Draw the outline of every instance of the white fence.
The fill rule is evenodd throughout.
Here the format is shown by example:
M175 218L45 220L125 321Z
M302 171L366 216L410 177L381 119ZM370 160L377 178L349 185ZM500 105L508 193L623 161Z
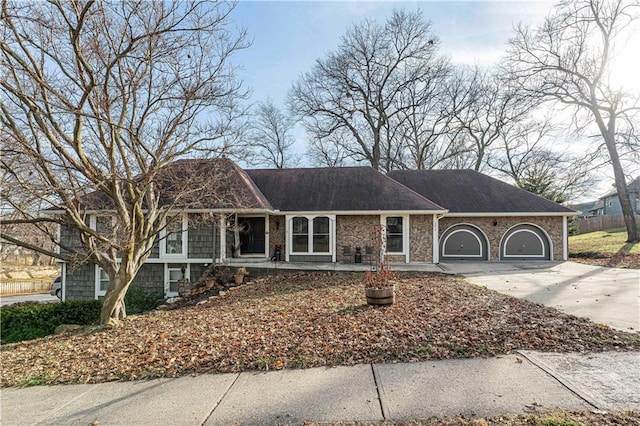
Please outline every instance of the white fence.
M48 292L51 286L51 282L38 282L20 281L15 282L0 282L0 296L16 295L23 294L43 293Z

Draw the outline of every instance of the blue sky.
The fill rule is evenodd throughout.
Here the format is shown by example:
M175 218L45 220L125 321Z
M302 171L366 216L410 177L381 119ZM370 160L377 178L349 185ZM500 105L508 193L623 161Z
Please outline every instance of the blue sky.
M521 22L528 25L540 24L553 8L554 1L423 1L415 2L393 1L245 1L241 0L232 15L236 25L245 28L252 43L251 47L236 54L232 61L240 67L239 76L252 92L250 102L258 102L270 97L280 106L284 106L288 90L301 73L310 70L316 59L321 58L329 51L335 49L348 26L368 18L384 21L395 8L420 9L427 20L431 21L433 31L441 39L441 53L448 56L455 63L490 65L498 62L505 51L514 26ZM306 135L299 124L295 131L295 155L301 158L300 166L309 166L304 155L307 146ZM593 191L597 194L606 190L600 188Z
M368 18L384 21L394 8L421 9L425 18L431 21L434 32L440 37L442 53L449 56L453 62L488 64L498 61L513 28L520 21L528 24L540 22L551 9L553 2L545 1L474 1L470 2L454 1L424 1L418 2L384 1L369 2L361 1L240 1L233 13L236 25L246 28L252 46L236 55L233 61L241 67L240 76L252 91L251 101L255 102L264 100L269 95L278 105L283 102L291 85L301 73L310 70L315 60L324 56L326 52L336 48L347 27Z

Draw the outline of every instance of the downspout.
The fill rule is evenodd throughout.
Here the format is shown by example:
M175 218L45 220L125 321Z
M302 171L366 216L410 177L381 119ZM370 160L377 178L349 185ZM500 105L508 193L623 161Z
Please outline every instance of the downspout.
M433 264L440 264L439 255L439 220L443 218L446 215L443 213L441 214L434 214L433 217L432 242L433 241L432 248Z
M566 261L568 260L568 218L567 216L563 216L563 260Z

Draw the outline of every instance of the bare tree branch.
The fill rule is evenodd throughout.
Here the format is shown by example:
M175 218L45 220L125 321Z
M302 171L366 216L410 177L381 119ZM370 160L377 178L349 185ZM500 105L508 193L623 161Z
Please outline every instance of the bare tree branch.
M619 149L629 138L622 136L630 133L634 119L640 109L640 94L618 88L611 79L612 63L615 59L616 46L625 31L632 31L637 23L640 5L637 1L619 0L582 0L561 2L541 26L533 30L520 26L512 40L507 65L512 77L519 82L522 89L544 100L557 102L574 108L574 120L578 128L596 128L606 147L614 174L616 187L625 220L629 242L639 242L638 229L626 186L626 180Z
M172 216L169 211L183 208L198 190L185 185L191 192L167 194L160 191L168 172L167 165L196 152L219 153L235 130L232 123L238 114L238 101L246 94L237 80L229 56L246 46L244 33L231 26L228 18L235 4L224 2L97 2L91 1L38 3L3 0L0 15L0 140L2 144L2 173L12 181L12 190L2 190L2 205L19 212L23 220L37 221L42 209L50 208L64 212L64 220L79 233L82 246L73 248L81 257L99 265L109 276L111 281L103 303L102 323L125 316L123 298L132 280L148 255L159 231ZM107 210L111 218L111 226L98 229L90 223L87 207ZM2 239L16 243L21 238L2 232ZM23 204L19 197L25 197L36 203Z

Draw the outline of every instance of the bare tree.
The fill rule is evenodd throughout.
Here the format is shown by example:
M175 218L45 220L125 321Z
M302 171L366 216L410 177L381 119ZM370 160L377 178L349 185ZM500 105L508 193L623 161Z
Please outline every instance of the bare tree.
M446 167L454 158L460 154L459 149L463 146L460 142L460 128L457 124L455 111L460 107L456 103L459 99L454 95L460 87L453 87L461 81L453 76L449 64L442 63L440 69L434 69L430 80L409 85L399 98L399 102L404 106L397 117L397 123L392 126L396 128L397 145L402 151L402 155L396 163L397 167L403 169L429 169Z
M387 157L397 152L389 138L394 129L390 127L397 122L397 115L408 106L399 102L399 98L409 85L430 81L435 69L440 69L443 59L436 56L439 42L420 12L409 12L396 10L383 25L370 19L348 29L337 50L318 60L310 72L305 73L293 86L290 95L290 108L304 120L305 127L315 141L320 143L338 131L349 138L332 139L343 144L344 151L355 161L367 161L374 169L386 169L393 163Z
M134 277L147 258L160 230L171 222L175 209L185 208L199 196L203 187L176 186L176 170L169 165L175 160L195 152L216 152L232 132L238 99L244 95L229 62L230 54L245 47L244 34L231 27L229 16L234 4L199 2L103 2L87 1L39 3L3 0L0 18L0 116L2 148L2 169L14 182L13 188L2 192L2 204L20 210L23 217L13 222L38 224L48 222L75 229L82 243L81 247L61 247L59 254L33 246L1 228L0 238L69 261L80 258L97 264L109 275L110 283L103 302L101 323L115 322L126 315L124 297ZM43 216L21 205L15 197L24 193L39 203L38 208L49 207L60 214ZM87 208L110 212L109 227L90 226ZM186 187L190 193L179 192Z
M465 148L460 147L458 151L462 156L467 158L466 163L473 157L473 163L468 165L473 169L479 172L486 163L491 150L503 141L503 136L510 127L518 126L528 115L535 106L535 99L520 91L495 68L484 69L477 66L473 67L459 66L453 76L449 105L451 115L455 117L457 131L456 136L465 140Z
M295 141L292 133L295 124L294 120L273 103L272 99L268 99L258 104L255 109L250 126L249 135L255 162L265 165L277 168L292 167L300 163L292 154L291 150Z
M566 135L558 134L558 129L552 123L551 116L543 119L529 119L516 125L505 128L501 138L501 146L496 148L493 155L487 162L489 167L512 179L521 188L561 203L583 195L595 184L593 156L589 154L582 156L562 148L567 142L558 143L562 139L567 139Z
M572 108L574 121L578 130L586 130L595 126L603 141L613 168L616 189L619 196L628 235L628 242L639 242L637 226L626 186L626 181L619 151L629 133L630 116L639 110L639 97L625 92L613 84L611 77L611 67L615 57L617 43L621 42L624 31L630 29L637 20L639 5L637 1L614 0L581 0L561 2L543 24L535 29L519 26L511 44L508 65L514 77L523 89L546 100L557 102Z
M322 167L341 167L349 165L351 156L347 149L349 136L344 134L345 130L337 130L323 139L314 139L311 141L306 154L309 158L312 164Z

